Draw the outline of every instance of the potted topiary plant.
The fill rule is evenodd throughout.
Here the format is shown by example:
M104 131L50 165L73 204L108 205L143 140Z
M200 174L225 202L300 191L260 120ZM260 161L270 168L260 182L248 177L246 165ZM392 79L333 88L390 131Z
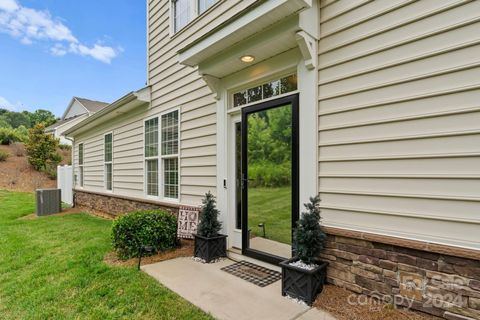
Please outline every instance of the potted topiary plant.
M310 203L304 204L307 210L303 212L294 231L293 245L296 253L295 257L280 263L282 270L282 295L291 297L302 300L310 305L314 302L317 295L322 291L326 276L326 268L328 263L317 259L324 246L326 235L321 228L320 221L319 195L310 199Z
M209 191L202 200L203 204L200 220L196 234L194 234L194 256L201 259L207 263L209 263L214 260L221 257L226 257L226 241L227 235L219 234L221 227L221 222L217 220L219 212L216 207L215 198Z

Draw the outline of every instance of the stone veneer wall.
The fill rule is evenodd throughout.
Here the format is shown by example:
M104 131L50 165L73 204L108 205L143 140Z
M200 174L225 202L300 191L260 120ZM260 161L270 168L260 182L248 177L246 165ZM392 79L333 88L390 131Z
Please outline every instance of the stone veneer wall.
M327 282L361 294L377 297L388 302L407 307L409 303L411 308L448 319L480 319L480 261L478 260L410 248L396 245L332 234L327 228L328 237L325 249L321 257L329 263L327 274ZM398 245L405 240L399 238Z
M79 206L94 210L103 212L114 216L137 210L143 210L162 209L170 212L177 216L178 212L178 206L172 205L166 205L148 200L138 200L131 198L113 195L109 195L76 190L74 191L74 202L75 206Z

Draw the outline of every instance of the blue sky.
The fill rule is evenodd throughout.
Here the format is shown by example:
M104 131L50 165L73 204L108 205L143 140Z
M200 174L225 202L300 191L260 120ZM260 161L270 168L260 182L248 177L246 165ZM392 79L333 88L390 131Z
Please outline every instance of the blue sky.
M0 0L0 105L16 111L43 108L61 116L73 96L111 102L129 92L144 87L146 79L146 42L145 1L135 0L84 0L78 1L66 0Z

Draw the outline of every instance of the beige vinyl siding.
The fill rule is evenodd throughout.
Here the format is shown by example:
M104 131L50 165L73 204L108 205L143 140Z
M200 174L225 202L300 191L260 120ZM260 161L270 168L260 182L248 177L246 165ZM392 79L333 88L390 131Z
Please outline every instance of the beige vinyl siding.
M103 161L104 157L103 152L103 134L87 138L83 141L84 145L84 166L84 188L89 190L96 191L104 191L104 174Z
M79 152L78 147L79 143L78 141L74 141L72 145L72 159L73 171L74 179L76 178L76 182L75 180L73 182L73 187L76 188L80 183L80 178L79 159Z
M142 198L144 197L144 191L143 164L144 160L143 153L143 119L148 116L147 107L140 107L140 110L135 110L106 123L98 126L96 129L75 138L76 151L75 164L75 172L78 173L78 143L84 143L84 189L90 191L105 192L103 152L104 135L109 132L113 132L113 194Z
M480 1L353 1L341 0L337 1L321 1L321 37L319 43L319 189L322 199L324 223L334 226L480 249L478 236L480 229L480 76Z
M172 37L170 25L170 1L164 0L149 1L149 83L152 87L152 112L161 112L171 108L180 107L180 183L181 203L200 205L202 196L209 191L216 192L216 101L203 79L199 75L197 69L178 64L178 50L191 43L237 13L243 10L256 1L250 0L220 0L211 8Z

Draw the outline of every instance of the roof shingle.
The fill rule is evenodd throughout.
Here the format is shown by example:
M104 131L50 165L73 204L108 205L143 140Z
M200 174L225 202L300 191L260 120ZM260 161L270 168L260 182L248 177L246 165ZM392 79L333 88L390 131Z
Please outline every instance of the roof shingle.
M108 105L109 105L109 103L98 101L87 99L83 98L75 97L89 112L93 112L94 113L99 111Z

